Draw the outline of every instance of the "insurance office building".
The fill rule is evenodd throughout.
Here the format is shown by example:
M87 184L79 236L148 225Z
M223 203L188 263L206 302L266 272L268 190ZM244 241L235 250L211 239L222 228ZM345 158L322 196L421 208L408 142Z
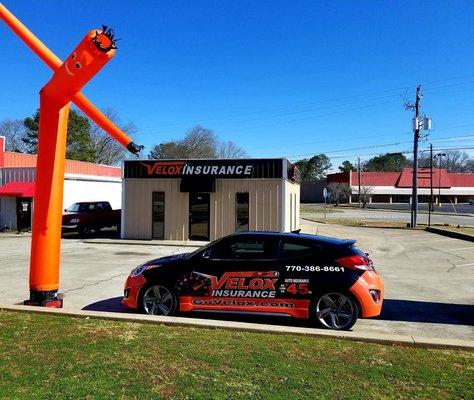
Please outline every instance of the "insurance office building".
M194 240L205 241L214 240L237 231L256 230L287 231L298 229L300 196L299 175L297 168L285 159L207 159L185 160L125 160L123 167L122 217L122 239Z

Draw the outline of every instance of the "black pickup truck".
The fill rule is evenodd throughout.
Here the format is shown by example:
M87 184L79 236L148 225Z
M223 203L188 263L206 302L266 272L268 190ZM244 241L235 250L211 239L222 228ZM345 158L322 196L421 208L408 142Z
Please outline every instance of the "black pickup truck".
M97 202L81 202L75 203L65 210L62 219L62 232L77 232L82 235L85 236L89 235L93 230L97 232L106 227L113 227L120 228L121 216L121 209L113 210L109 202L105 201L101 201Z

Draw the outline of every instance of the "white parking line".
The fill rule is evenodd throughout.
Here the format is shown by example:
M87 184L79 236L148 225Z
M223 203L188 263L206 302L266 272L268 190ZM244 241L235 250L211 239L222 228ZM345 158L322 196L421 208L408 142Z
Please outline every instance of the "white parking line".
M455 265L456 269L458 267L464 267L474 265L474 263L469 263L467 264Z
M439 243L452 241L452 239L451 238L447 238L443 240L430 240L418 242L401 243L404 245L415 245L419 244L434 243Z
M472 247L467 247L451 249L443 249L443 251L449 251L447 252L453 251L470 250L474 250L474 246L470 246Z

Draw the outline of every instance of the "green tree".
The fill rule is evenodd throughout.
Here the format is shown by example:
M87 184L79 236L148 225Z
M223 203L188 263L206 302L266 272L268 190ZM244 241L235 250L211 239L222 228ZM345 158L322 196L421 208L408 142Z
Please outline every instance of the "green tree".
M341 172L345 172L356 171L356 168L350 161L346 160L342 162L342 163L338 168Z
M383 155L373 157L364 164L363 169L364 171L385 172L400 172L403 168L411 166L411 161L405 157L402 153L388 153Z
M66 158L74 160L93 162L96 156L96 151L93 146L91 139L91 125L87 117L81 115L72 108L69 114L67 139L66 152ZM22 140L25 145L27 154L36 154L38 147L38 135L40 119L38 110L33 116L25 118L24 123L26 130L25 134Z
M301 175L301 180L307 182L313 182L317 180L324 179L332 165L329 159L326 155L321 153L310 158L297 161L295 164L299 170Z
M177 142L165 142L154 146L150 152L148 156L149 159L178 159L185 158L185 149Z

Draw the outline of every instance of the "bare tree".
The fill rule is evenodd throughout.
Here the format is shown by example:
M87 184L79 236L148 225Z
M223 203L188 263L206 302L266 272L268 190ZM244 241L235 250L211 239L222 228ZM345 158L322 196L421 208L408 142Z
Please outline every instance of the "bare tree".
M217 151L217 157L220 158L226 159L237 158L242 158L247 157L247 154L245 150L237 145L237 144L231 141L224 141L219 143Z
M93 162L100 164L111 165L116 165L128 155L128 151L120 144L93 122L91 125L91 134L90 134L92 145L95 150L96 155ZM137 130L136 126L132 123L123 124L117 114L113 109L108 108L103 112L106 116L128 135L136 134Z
M218 141L215 133L211 130L198 125L193 128L187 133L185 137L180 143L186 150L186 158L216 158L216 150Z
M6 151L21 152L26 152L26 146L22 139L24 138L26 133L26 129L22 120L14 119L4 119L0 124L0 136L5 136L5 147Z
M361 186L360 189L359 196L363 205L363 208L365 208L367 203L368 201L369 203L371 195L373 192L373 187L369 186Z
M466 172L468 167L469 157L468 153L459 151L445 151L446 156L442 160L441 167L446 168L448 172Z
M340 201L343 201L347 199L351 193L351 189L348 183L337 182L333 182L328 185L328 186L331 196L331 197L335 202L337 207L339 205Z
M472 172L472 166L474 163L474 159L470 158L468 153L455 150L451 151L446 151L442 152L447 156L440 158L441 164L441 168L445 168L449 172ZM422 152L419 157L419 166L425 168L430 168L430 152ZM436 168L438 168L438 161L434 160L432 165Z
M151 159L167 159L180 158L184 159L201 158L216 158L218 141L214 131L201 126L197 126L188 131L184 139L180 140L161 143L153 147L148 156Z

